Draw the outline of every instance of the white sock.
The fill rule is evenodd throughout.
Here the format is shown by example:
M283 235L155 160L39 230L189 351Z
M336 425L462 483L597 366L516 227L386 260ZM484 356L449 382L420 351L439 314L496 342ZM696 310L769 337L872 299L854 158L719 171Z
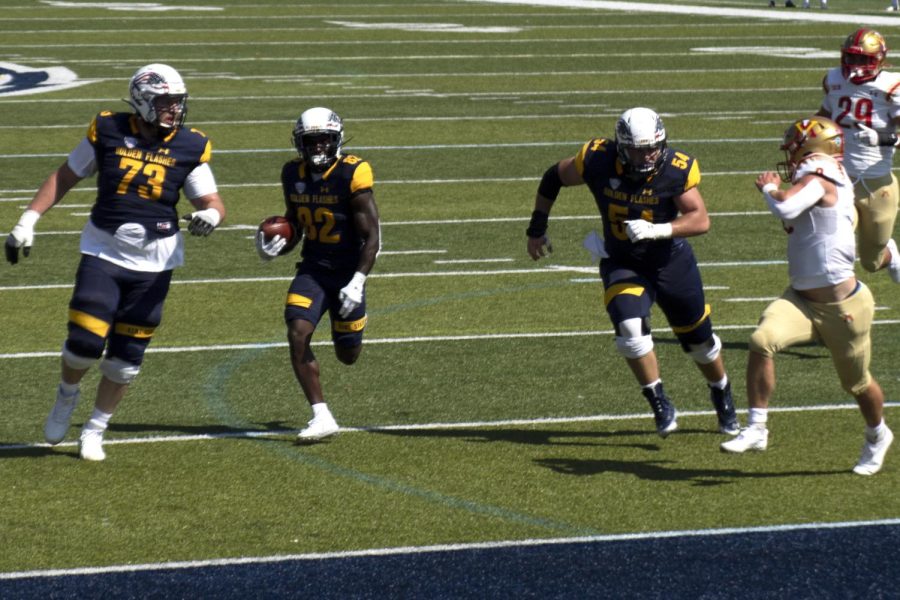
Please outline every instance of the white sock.
M729 380L726 373L720 381L716 382L708 382L709 386L720 390L724 390L727 387Z
M105 431L112 415L111 413L106 413L94 407L91 417L84 425L84 429L96 431Z
M760 425L764 427L767 422L767 418L768 408L749 408L749 415L748 424L752 426L753 425Z
M313 417L326 416L332 416L328 408L326 403L322 403L317 403L312 405Z
M874 427L866 426L865 434L866 438L869 442L875 442L881 439L885 432L886 428L885 422L883 418L878 425Z
M658 384L662 383L661 379L658 379L646 385L641 385L642 389L648 389L653 390L657 385Z

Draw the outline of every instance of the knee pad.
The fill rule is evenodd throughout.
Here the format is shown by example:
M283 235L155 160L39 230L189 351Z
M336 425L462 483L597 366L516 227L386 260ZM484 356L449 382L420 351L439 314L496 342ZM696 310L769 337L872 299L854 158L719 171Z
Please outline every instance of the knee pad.
M722 346L720 338L715 334L713 334L706 342L699 344L689 344L687 348L687 352L696 363L701 364L709 364L716 360L720 353Z
M62 349L62 359L67 366L75 370L86 370L95 364L99 358L99 355L96 357L83 356L75 353L68 349L67 343L64 343Z
M633 359L641 358L653 350L654 345L651 335L646 335L633 338L616 337L616 346L621 355L626 358Z
M618 324L616 328L618 334L615 339L617 348L620 354L626 358L633 359L639 358L644 356L653 350L654 345L652 337L649 333L644 333L649 329L645 327L644 319L639 318L631 318L623 321Z
M100 363L100 370L107 378L115 383L126 385L132 383L137 376L140 370L140 365L125 362L119 359L106 357Z

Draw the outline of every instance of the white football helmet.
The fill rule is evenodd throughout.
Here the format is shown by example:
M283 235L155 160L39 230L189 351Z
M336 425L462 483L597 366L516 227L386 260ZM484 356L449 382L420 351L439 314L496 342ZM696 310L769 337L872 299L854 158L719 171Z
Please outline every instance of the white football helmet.
M329 109L321 107L316 107L304 111L296 122L293 132L293 143L301 157L309 166L313 172L322 172L328 169L341 155L341 148L344 143L342 119L335 113Z
M666 144L666 133L662 120L658 114L649 108L637 107L625 111L618 120L616 126L616 134L617 150L619 158L625 168L626 174L638 177L646 177L654 173L660 166L664 159Z
M130 101L126 100L135 110L142 119L150 124L163 129L172 129L180 127L183 123L187 112L187 90L181 75L173 68L164 64L155 63L139 68L132 77L130 83ZM156 104L159 99L166 97L177 104L173 108L175 114L174 123L161 122Z

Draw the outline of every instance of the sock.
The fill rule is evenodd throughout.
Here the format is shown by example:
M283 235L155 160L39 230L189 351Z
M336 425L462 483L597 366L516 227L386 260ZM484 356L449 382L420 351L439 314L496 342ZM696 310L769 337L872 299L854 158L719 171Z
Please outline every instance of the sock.
M886 426L883 418L878 425L874 427L866 426L865 434L866 438L870 443L874 443L881 439L884 434Z
M641 385L642 393L647 398L664 396L664 392L661 379L658 379L650 383L642 386Z
M729 380L726 373L720 381L716 382L708 382L709 386L716 389L723 390L728 386Z
M86 430L101 431L105 431L108 425L108 423L112 415L111 413L106 413L96 408L94 408L90 419L85 423L84 428Z
M79 392L80 387L80 383L71 384L61 381L59 385L59 388L63 395L71 397Z
M328 408L326 403L322 402L311 405L314 417L325 416L330 416L330 412Z
M653 390L657 385L662 383L661 379L658 379L646 385L641 385L642 389L646 389Z
M767 417L768 409L758 408L749 408L749 415L748 424L752 426L753 425L762 425L764 428L767 422Z

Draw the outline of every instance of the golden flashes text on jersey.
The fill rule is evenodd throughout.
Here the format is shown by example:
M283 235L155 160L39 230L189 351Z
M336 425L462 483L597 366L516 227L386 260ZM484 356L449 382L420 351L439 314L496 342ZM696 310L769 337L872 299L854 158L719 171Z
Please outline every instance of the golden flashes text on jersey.
M289 199L291 203L300 204L315 204L320 205L339 204L339 196L335 195L320 195L298 194L291 193Z
M659 205L659 197L651 194L634 194L621 191L615 190L607 186L603 190L603 195L606 197L618 202L624 203L644 205Z
M117 147L115 151L116 155L141 161L147 163L159 164L167 167L171 167L175 166L177 162L175 158L150 152L146 152L139 149L132 149L121 147Z

